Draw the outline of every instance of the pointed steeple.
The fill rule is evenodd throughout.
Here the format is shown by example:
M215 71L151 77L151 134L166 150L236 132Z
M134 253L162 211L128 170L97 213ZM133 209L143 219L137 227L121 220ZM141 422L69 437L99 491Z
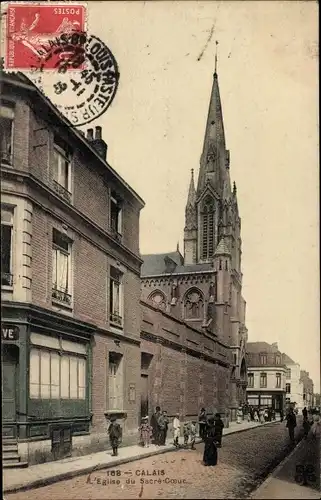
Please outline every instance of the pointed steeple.
M194 207L196 200L196 193L194 179L194 171L195 170L191 169L191 178L189 188L188 197L186 207L192 206Z
M218 80L217 69L215 64L215 71L214 75L206 127L202 154L200 164L200 170L197 189L199 193L204 187L208 178L210 178L212 185L219 190L222 185L222 171L225 161L225 138L223 120ZM211 173L213 171L213 175L207 175L207 173Z

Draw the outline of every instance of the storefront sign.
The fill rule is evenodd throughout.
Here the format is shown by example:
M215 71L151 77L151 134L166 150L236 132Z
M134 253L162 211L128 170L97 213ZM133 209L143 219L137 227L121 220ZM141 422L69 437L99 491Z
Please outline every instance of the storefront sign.
M12 325L2 325L1 328L1 337L2 341L14 341L19 339L19 327Z

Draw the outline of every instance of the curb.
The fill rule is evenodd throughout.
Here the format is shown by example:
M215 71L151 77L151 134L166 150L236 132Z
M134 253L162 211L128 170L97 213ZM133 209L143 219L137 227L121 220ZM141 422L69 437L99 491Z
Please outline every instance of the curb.
M78 476L89 474L99 470L113 468L128 463L173 451L177 451L177 448L173 445L167 446L169 447L159 449L139 455L140 456L135 455L131 457L121 458L117 460L113 460L112 462L102 462L94 466L87 466L80 469L63 472L47 478L34 480L27 484L13 486L3 487L3 493L14 493L47 486L67 479L71 479ZM225 437L237 433L245 432L254 429L268 425L272 425L281 422L279 421L274 421L272 422L268 422L248 428L236 429L226 434ZM197 438L194 444L198 444L202 442L201 438Z

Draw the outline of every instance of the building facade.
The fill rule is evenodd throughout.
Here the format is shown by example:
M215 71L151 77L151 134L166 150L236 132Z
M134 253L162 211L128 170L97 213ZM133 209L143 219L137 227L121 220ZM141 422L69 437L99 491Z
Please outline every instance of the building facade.
M282 354L278 349L278 345L275 343L271 345L265 342L248 342L247 348L248 383L247 390L247 401L250 406L258 408L271 408L276 411L285 410L286 386L286 366Z
M225 346L229 367L225 368L224 378L229 377L229 393L219 405L230 409L231 418L235 419L237 408L246 401L246 361L245 357L247 337L247 330L245 324L245 302L242 296L241 247L241 220L239 215L236 186L231 187L230 174L230 154L226 148L223 118L217 72L214 76L199 172L197 188L195 188L194 175L192 171L185 211L184 246L184 257L178 250L166 254L148 255L142 256L144 261L141 274L142 292L142 300L150 302L196 329L202 330Z
M304 370L301 370L300 375L300 380L303 386L303 406L308 408L306 409L308 409L312 408L314 404L314 386L313 381L310 377L308 372Z
M100 126L88 131L87 137L75 130L37 88L21 74L3 74L1 114L1 288L2 294L3 440L16 446L18 461L32 463L41 462L76 452L106 448L107 417L114 412L122 421L125 442L136 436L140 403L139 391L140 377L140 292L139 215L144 202L108 164L106 158L107 145L102 139ZM70 451L70 435L74 446Z
M284 361L286 365L286 404L289 404L293 407L298 410L302 410L304 408L303 391L303 384L300 377L301 377L300 365L294 361L288 356L285 354L283 354Z

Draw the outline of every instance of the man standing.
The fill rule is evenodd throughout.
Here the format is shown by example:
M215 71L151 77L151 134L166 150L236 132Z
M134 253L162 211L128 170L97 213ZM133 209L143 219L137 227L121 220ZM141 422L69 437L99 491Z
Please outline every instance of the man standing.
M157 418L158 430L158 435L157 444L161 445L161 446L165 445L165 437L166 421L168 421L167 417L167 415L165 419L164 412L159 412L158 419Z
M308 416L308 412L306 407L304 407L302 411L303 419L306 420L307 420Z
M173 420L173 432L174 444L177 448L179 445L180 427L180 420L179 418L180 416L178 412Z
M206 412L205 408L201 408L199 415L198 422L199 420L199 431L200 437L204 442L206 430L207 425L207 421Z
M286 427L288 428L290 440L294 443L295 440L294 435L294 430L296 426L296 417L294 413L293 408L290 408L286 418L287 422Z
M160 443L161 445L165 445L166 443L167 434L168 430L169 420L167 415L167 411L164 410L162 413L162 417L161 422L163 422L164 426L163 430L161 432L161 438Z
M161 407L157 406L155 411L151 418L151 424L153 431L153 440L154 444L159 445L160 443L159 439L160 437L159 427L158 422L160 414L160 408Z

